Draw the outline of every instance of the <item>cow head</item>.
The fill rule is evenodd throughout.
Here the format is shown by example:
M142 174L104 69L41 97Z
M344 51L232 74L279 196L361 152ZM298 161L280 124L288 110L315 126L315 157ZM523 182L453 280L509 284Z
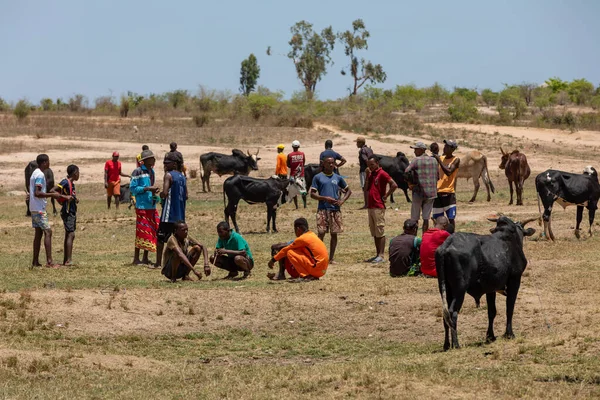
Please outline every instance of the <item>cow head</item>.
M496 233L506 234L509 237L513 237L517 234L519 238L521 243L524 236L532 236L536 232L534 228L529 228L525 229L525 225L531 222L538 220L540 218L530 218L523 221L519 221L515 222L503 215L498 218L488 218L488 220L492 222L496 222L496 226L489 231L493 234Z
M584 168L583 174L592 176L597 178L598 176L597 172L593 166L589 165Z
M304 178L297 177L293 177L289 179L289 183L286 188L287 202L289 202L295 197L299 195L303 196L307 194L306 186Z
M507 162L509 157L509 153L505 152L502 147L500 147L501 153L502 153L501 160L499 167L501 169L505 169L506 165Z
M249 167L253 170L258 170L258 167L257 162L262 158L258 157L259 151L259 150L258 148L256 154L251 154L249 150L247 150L248 157L246 158Z

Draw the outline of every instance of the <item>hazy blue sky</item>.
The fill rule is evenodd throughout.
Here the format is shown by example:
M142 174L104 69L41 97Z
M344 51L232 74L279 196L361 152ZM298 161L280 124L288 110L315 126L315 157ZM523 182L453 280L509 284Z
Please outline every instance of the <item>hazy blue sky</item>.
M541 82L552 76L570 79L584 77L600 85L600 23L600 1L593 0L427 1L340 1L322 0L280 1L106 0L99 1L73 0L34 1L30 0L0 0L0 96L12 102L24 96L35 103L45 96L67 98L74 93L83 93L92 99L111 93L116 96L129 90L146 94L181 89L196 92L200 84L216 89L238 91L240 62L252 52L257 56L261 69L260 84L285 91L287 97L301 88L291 61L283 56L266 56L266 47L271 45L275 53L287 53L291 27L296 21L307 20L319 30L331 24L335 32L349 29L354 19L362 17L371 33L367 58L382 64L389 77L384 87L413 83L421 87L437 81L449 88L456 86L499 89L503 83ZM316 87L320 98L338 98L346 95L351 79L340 75L339 70L348 63L339 46L334 53L335 64Z

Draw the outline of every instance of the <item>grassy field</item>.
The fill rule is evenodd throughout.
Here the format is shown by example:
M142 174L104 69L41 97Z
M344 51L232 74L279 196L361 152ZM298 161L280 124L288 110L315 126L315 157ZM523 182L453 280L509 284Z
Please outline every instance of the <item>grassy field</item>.
M459 318L459 334L463 349L442 353L443 330L437 280L418 278L389 278L386 265L374 266L360 262L374 253L365 212L357 210L360 205L356 194L344 207L345 230L338 247L337 263L321 281L301 284L269 282L266 276L270 244L292 238L292 220L305 215L313 226L316 204L309 201L309 209L296 211L290 203L279 210L279 234L263 234L266 212L262 205L240 204L239 224L255 255L256 266L249 280L224 282L225 272L214 268L212 276L199 282L169 283L157 271L130 265L133 253L134 213L126 209L106 211L101 186L83 184L78 187L81 200L74 254L75 267L57 270L29 269L33 234L20 197L0 196L0 234L2 238L0 318L0 398L224 398L247 399L284 398L560 398L597 398L600 394L600 318L597 237L578 241L572 235L575 210L555 211L554 229L559 242L525 241L525 252L529 260L514 314L515 340L484 344L487 314L484 298L480 309L468 298ZM496 180L498 193L490 203L480 201L468 206L472 185L460 180L458 230L486 233L492 225L484 217L502 211L518 219L537 215L532 179L526 185L526 207L508 207L507 183ZM223 213L222 193L199 194L197 180L193 180L188 212L189 234L214 249L216 224ZM410 211L399 195L400 202L387 215L388 238L397 233ZM53 217L55 260L62 260L62 223ZM496 330L502 334L505 322L504 299L499 297ZM349 185L355 189L359 182L350 176Z

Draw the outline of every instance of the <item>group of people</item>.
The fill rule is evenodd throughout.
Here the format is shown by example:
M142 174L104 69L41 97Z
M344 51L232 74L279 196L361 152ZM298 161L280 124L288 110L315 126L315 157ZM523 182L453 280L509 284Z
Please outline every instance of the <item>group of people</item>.
M107 193L107 206L110 210L112 197L118 209L121 177L130 177L130 193L134 199L136 214L136 232L133 264L162 269L162 274L172 280L189 279L192 272L198 279L203 275L194 268L196 264L203 256L204 272L207 276L211 274L211 264L228 272L227 278L235 278L241 273L247 278L255 264L248 242L224 221L217 225L218 238L213 255L209 257L207 247L189 236L185 216L188 193L183 156L177 149L177 143L171 143L169 152L165 154L163 164L165 173L161 188L155 182L155 155L145 144L136 158L137 168L129 175L123 173L117 150L105 164L104 182ZM434 252L453 230L456 214L455 184L460 161L453 153L458 146L453 140L444 140L443 157L438 156L439 148L434 142L429 148L431 156L426 155L427 146L421 141L412 146L416 157L405 170L412 194L411 218L404 223L404 233L392 239L389 245L390 275L395 276L418 274L435 276ZM286 271L292 278L308 280L317 279L324 275L329 264L334 264L339 232L343 232L342 206L353 193L338 170L348 161L333 149L333 141L327 140L320 156L321 170L313 179L309 193L318 203L316 217L316 234L310 231L307 220L302 217L293 222L296 239L289 242L274 244L271 248L273 256L268 265L272 269L277 261L279 268L278 273L269 273L269 279L284 280ZM47 194L43 171L51 165L48 156L42 153L37 159L38 166L30 180L32 223L35 228L33 266L39 266L39 253L43 236L48 267L58 267L52 260L51 247L52 232L46 212L46 198L55 198L62 204L61 215L65 226L64 265L72 265L72 251L76 226L77 198L74 184L79 178L79 168L72 164L67 169L67 177ZM372 263L383 263L386 245L385 224L386 201L397 188L397 183L379 166L379 159L367 145L364 137L357 137L356 142L359 151L360 181L371 235L374 239L375 255L364 261ZM276 174L280 177L292 176L296 179L304 179L305 154L301 152L299 140L294 140L292 144L293 152L284 155L285 145L277 146ZM422 221L423 236L420 240L416 235L420 217ZM323 242L326 234L330 235L329 252ZM148 255L152 252L157 254L155 263L151 263ZM429 230L429 219L433 216L436 225ZM163 206L159 215L158 204Z

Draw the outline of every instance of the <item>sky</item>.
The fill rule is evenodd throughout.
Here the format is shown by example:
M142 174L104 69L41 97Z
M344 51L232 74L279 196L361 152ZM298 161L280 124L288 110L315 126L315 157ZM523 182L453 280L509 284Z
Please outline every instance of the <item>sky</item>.
M181 89L197 94L199 86L238 93L241 61L254 52L261 68L259 84L274 90L282 90L287 97L302 89L292 62L285 55L289 51L290 27L302 19L312 23L317 32L330 25L335 32L351 29L352 20L362 18L370 32L369 49L359 55L382 65L387 74L387 81L378 87L389 88L410 83L425 87L437 82L448 88L458 87L502 89L504 83L541 82L554 75L566 80L586 78L596 86L600 84L600 53L597 40L600 36L600 0L507 0L503 1L461 0L400 1L266 0L261 1L233 0L211 1L185 0L158 1L152 0L56 0L50 1L18 0L0 0L0 97L10 102L25 98L34 103L45 97L67 99L78 92L91 99L108 95L118 97L130 90L141 94L158 93ZM316 87L319 99L337 99L347 95L352 79L339 73L349 63L339 42L333 53L334 64ZM269 57L266 53L267 46L272 46L273 55Z

